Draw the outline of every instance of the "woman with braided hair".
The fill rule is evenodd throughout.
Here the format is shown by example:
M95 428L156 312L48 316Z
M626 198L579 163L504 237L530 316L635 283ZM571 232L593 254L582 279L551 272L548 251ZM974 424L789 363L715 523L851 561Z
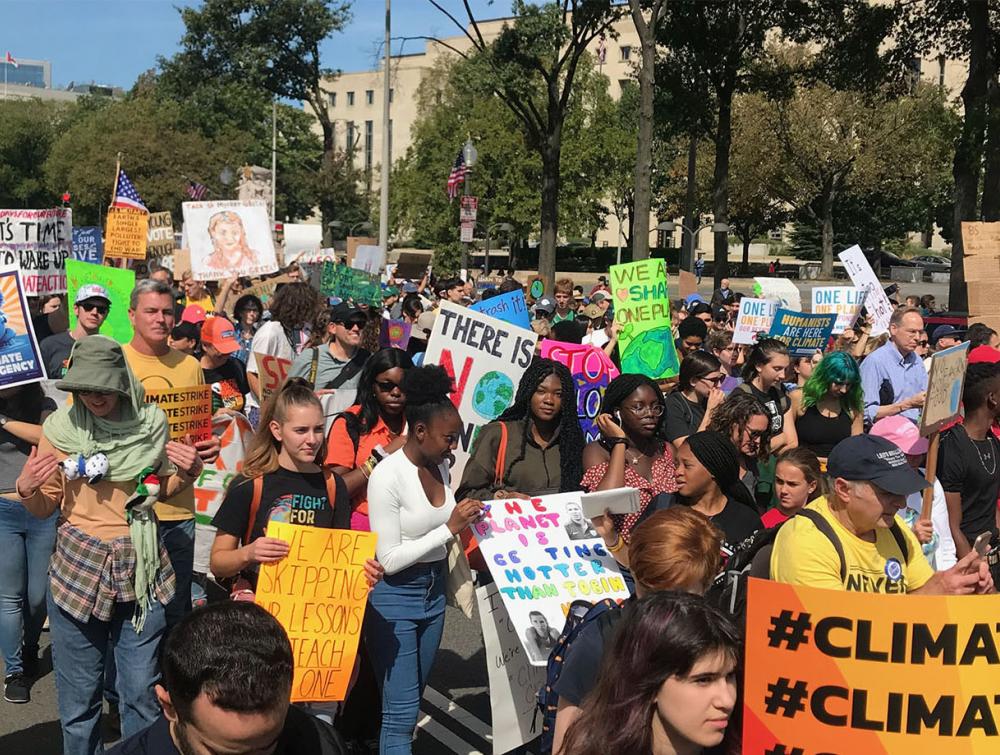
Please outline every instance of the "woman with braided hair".
M509 498L521 498L580 489L584 440L576 411L577 401L576 387L568 368L552 360L535 358L519 381L514 402L498 419L482 428L478 434L456 495L459 499L466 497L482 500Z

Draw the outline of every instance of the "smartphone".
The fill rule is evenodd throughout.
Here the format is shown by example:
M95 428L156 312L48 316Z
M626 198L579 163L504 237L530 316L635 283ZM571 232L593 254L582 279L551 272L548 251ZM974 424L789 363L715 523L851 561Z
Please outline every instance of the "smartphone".
M622 422L621 420L620 411L616 410L612 415L614 422L620 426L621 426Z
M973 549L978 553L980 557L985 557L990 549L991 532L987 531L979 535L974 542Z

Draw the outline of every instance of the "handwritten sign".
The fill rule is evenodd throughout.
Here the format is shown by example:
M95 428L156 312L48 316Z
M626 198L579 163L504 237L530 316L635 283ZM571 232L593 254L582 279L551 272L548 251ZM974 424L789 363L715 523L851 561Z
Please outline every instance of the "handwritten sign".
M460 479L477 429L499 416L513 401L518 382L533 357L538 337L534 332L516 327L491 317L448 302L442 302L428 341L424 363L441 365L453 380L456 388L451 397L461 416L463 425L452 471L452 478Z
M67 207L41 210L10 210L0 209L0 269L16 266L21 270L23 291L28 297L66 292L65 262L72 255L72 213Z
M103 259L103 242L101 228L97 227L73 227L72 232L72 259L97 264L101 263Z
M377 245L358 245L355 255L352 261L351 267L365 272L371 274L376 274L380 273L385 264L386 257L385 252L381 246Z
M380 305L382 300L382 291L379 276L342 264L324 261L320 276L320 290L324 297L336 297L345 301L350 299L356 303L361 303L373 305Z
M401 320L388 320L384 318L380 318L380 328L379 343L381 348L394 348L406 350L411 336L412 324Z
M171 212L163 212L151 213L148 217L147 246L147 258L157 258L174 253L174 232Z
M997 295L997 288L1000 283L1000 222L975 222L963 221L962 226L964 276L968 294L969 322L983 322L993 329L1000 330L1000 299Z
M957 419L961 414L961 403L965 376L968 364L968 353L971 343L967 341L932 355L925 402L920 419L920 434L927 437Z
M734 327L733 344L755 344L760 332L769 333L778 306L775 301L763 299L746 297L741 299L739 313Z
M286 359L258 352L254 352L260 384L261 394L260 398L262 403L268 399L270 395L280 389L286 378L292 362Z
M894 308L863 252L857 244L840 253L838 256L855 287L863 289L866 294L864 307L872 318L872 325L871 336L877 336L887 331Z
M149 213L130 207L110 207L106 219L105 244L105 257L131 259L145 260L146 255Z
M678 374L679 366L671 326L665 262L661 259L648 259L610 267L610 273L616 320L622 325L619 341L621 370L626 373L644 374L654 379L670 378Z
M365 560L374 558L376 538L375 533L321 528L270 521L265 535L289 542L290 552L283 561L261 565L256 594L256 602L270 612L284 627L291 642L294 660L294 672L291 701L339 701L345 699L356 657L369 589L364 572Z
M577 388L577 412L586 442L598 439L601 434L596 425L596 419L608 385L612 380L620 375L620 371L602 349L589 344L585 345L560 342L553 340L542 340L540 347L541 356L558 362L565 365L572 375Z
M593 601L603 598L626 599L629 593L614 558L607 552L601 539L583 514L579 492L536 497L530 500L495 501L484 520L473 524L473 531L531 665L545 666L550 650L564 626L566 609L573 600L582 599Z
M836 335L843 333L846 328L853 327L865 302L866 293L864 289L852 287L817 287L812 290L812 313L817 314L836 314L837 316L832 333Z
M207 440L212 434L211 385L201 385L182 388L145 389L147 403L156 403L167 415L171 439L181 441L189 436L192 441Z
M469 308L475 311L481 312L495 318L525 329L530 329L530 319L523 291L514 291L498 295L472 304Z
M755 277L754 293L755 297L776 302L781 307L798 311L802 309L801 304L801 295L796 285L790 280L786 278Z
M817 315L777 308L768 336L784 341L787 345L790 356L811 356L818 350L824 350L829 340L836 316L831 314Z
M680 299L685 299L692 294L697 293L697 277L692 273L685 270L680 270L678 275L679 283L679 290L678 294Z
M183 221L194 279L205 281L219 280L235 276L253 277L276 272L278 267L270 218L265 200L239 201L237 200L182 202Z
M43 380L46 376L40 357L39 348L32 324L25 290L19 269L14 265L0 271L0 388L7 388Z
M135 270L118 268L72 260L67 260L66 268L68 300L72 302L81 286L88 284L96 284L106 288L111 298L111 304L109 312L100 330L101 334L112 338L121 344L129 343L133 336L133 329L128 316L128 310L131 293L135 285ZM75 328L77 320L74 307L69 307L70 330Z

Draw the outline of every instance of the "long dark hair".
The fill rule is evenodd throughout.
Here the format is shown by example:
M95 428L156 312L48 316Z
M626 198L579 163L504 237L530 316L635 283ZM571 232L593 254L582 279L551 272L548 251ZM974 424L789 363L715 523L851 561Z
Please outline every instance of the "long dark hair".
M378 375L394 368L401 368L405 371L413 368L412 360L407 353L395 348L385 348L371 355L366 362L359 379L356 405L361 406L358 416L360 433L364 435L370 432L378 422L380 411L380 407L375 394L375 380Z
M637 600L623 619L609 650L604 655L597 686L585 702L580 715L567 732L562 751L566 755L605 755L609 753L652 753L652 720L659 691L667 678L687 676L699 660L709 654L720 653L732 662L739 663L741 643L739 632L730 619L696 595L673 591L662 591Z
M715 371L721 370L721 361L711 353L699 350L686 355L681 362L677 390L690 390L695 381Z
M541 382L553 374L559 379L562 391L562 402L558 440L560 457L560 492L581 490L580 483L583 475L582 462L584 439L577 413L577 393L575 383L569 370L562 364L549 359L535 358L524 373L518 385L513 404L499 416L498 421L523 423L520 452L508 466L504 476L504 484L517 463L524 461L527 441L530 433L530 401Z

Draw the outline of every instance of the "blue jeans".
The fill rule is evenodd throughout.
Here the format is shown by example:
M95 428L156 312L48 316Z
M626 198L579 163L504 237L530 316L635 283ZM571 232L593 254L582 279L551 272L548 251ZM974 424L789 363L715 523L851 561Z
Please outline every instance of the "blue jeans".
M176 595L165 607L167 628L171 628L192 610L192 580L194 561L195 520L193 519L170 521L160 521L158 524L161 540L166 549L176 576Z
M417 564L393 575L386 575L369 595L369 612L366 622L366 643L382 693L383 713L379 755L406 755L410 753L412 738L419 714L420 701L441 641L444 625L446 561L427 564Z
M45 519L39 519L30 514L20 502L0 497L0 651L3 655L6 676L23 671L22 649L37 656L39 639L46 616L46 598L49 560L54 550L58 512Z
M103 752L99 726L105 677L105 663L110 654L114 656L117 673L115 678L120 709L123 740L151 724L160 715L160 708L153 687L160 679L157 654L166 629L164 608L152 599L141 634L136 634L131 623L135 602L117 604L112 620L104 623L93 617L86 623L78 621L56 605L49 591L48 608L64 755L96 755Z

